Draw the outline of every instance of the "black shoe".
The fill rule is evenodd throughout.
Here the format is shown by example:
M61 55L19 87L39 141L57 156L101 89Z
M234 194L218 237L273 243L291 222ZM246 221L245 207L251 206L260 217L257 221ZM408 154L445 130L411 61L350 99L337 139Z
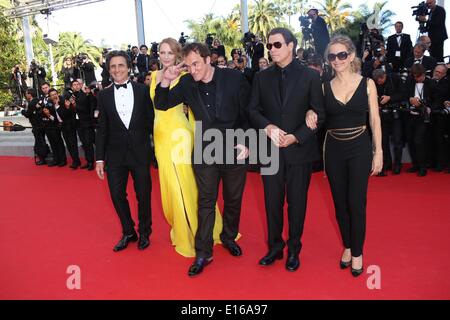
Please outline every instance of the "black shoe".
M409 173L414 173L420 170L419 169L417 166L413 166L411 167L406 171Z
M57 166L57 163L53 162L49 162L48 165L48 167L53 167Z
M147 235L143 235L141 234L139 238L138 247L139 250L143 250L149 246L150 245L149 236Z
M351 270L351 274L352 272L353 277L357 277L361 275L362 274L364 269L363 267L360 269L354 269L352 266Z
M87 168L88 171L91 171L95 169L95 165L92 163L88 163Z
M129 242L136 242L138 239L138 237L136 233L133 234L129 235L123 235L123 236L113 249L114 252L116 252L120 251L128 247Z
M74 162L70 167L71 168L75 170L79 167L80 167L81 164L79 163Z
M40 160L35 163L35 164L39 166L47 164L45 160Z
M386 177L387 175L386 170L384 169L379 173L376 175L379 177Z
M394 164L393 171L391 172L395 175L397 175L401 173L401 165L399 164Z
M242 250L239 245L235 242L233 240L233 242L226 243L228 244L223 243L223 246L229 251L232 256L241 256L242 254Z
M267 266L272 264L276 260L281 260L283 257L283 251L280 251L276 252L270 252L265 256L259 260L259 264L262 265Z
M351 260L347 262L340 260L340 267L341 269L345 269L351 266L352 263Z
M442 165L438 165L440 164L436 165L433 171L436 172L442 172L443 170L443 169Z
M427 175L427 169L423 168L420 168L418 174L416 174L420 177L423 177Z
M88 169L89 168L89 164L86 164L82 166L81 165L80 169Z
M300 261L297 254L289 254L287 259L286 261L285 268L289 271L295 271L299 268L300 264Z
M213 258L211 257L209 258L196 258L194 262L190 267L188 271L188 275L192 277L193 276L195 276L201 273L206 266L212 262Z
M63 167L67 165L67 162L60 162L60 164L59 162L57 166L59 167Z

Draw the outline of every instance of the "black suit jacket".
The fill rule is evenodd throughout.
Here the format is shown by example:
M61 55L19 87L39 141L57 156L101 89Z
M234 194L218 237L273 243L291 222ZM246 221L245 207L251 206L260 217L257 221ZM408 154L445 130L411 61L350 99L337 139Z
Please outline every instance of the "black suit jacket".
M442 42L448 38L445 24L446 18L446 13L443 7L437 5L431 15L431 19L427 23L427 27L428 35L432 42Z
M98 93L99 121L96 138L96 160L106 160L107 164L115 166L122 164L127 159L131 159L140 165L149 165L152 157L152 151L150 137L153 128L154 112L148 89L145 85L132 82L134 97L134 104L131 118L128 130L122 121L116 109L114 93L114 85Z
M413 48L411 40L410 35L406 34L401 34L401 42L400 46L398 45L397 38L396 34L395 34L388 37L387 42L387 51L386 55L389 62L394 63L399 60L404 61L412 55L412 48ZM396 57L396 52L400 51L402 57Z
M300 143L293 144L286 148L281 148L281 154L288 163L299 164L319 160L318 147L315 132L307 127L305 121L306 112L311 108L317 113L319 121L319 127L323 122L325 117L323 92L319 74L315 71L303 66L295 61L292 61L292 76L288 78L285 97L282 104L279 92L279 84L280 72L276 66L272 66L262 71L256 73L253 83L253 89L249 108L251 123L258 129L263 129L270 124L274 124L289 134L294 134Z
M433 79L425 78L423 89L423 91L422 100L426 103L427 107L432 107L436 98L436 83ZM412 77L408 77L405 84L408 99L415 96L415 90L416 82Z
M435 58L434 58L430 56L423 56L421 65L422 64L423 65L426 71L433 71L437 63ZM414 63L415 58L413 57L409 57L405 62L405 67L409 69L411 68Z

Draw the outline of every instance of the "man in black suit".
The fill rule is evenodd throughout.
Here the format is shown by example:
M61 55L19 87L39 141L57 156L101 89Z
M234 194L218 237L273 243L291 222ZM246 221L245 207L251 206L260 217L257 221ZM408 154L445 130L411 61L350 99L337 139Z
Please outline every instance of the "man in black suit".
M288 257L285 265L287 270L296 271L300 265L299 256L302 245L300 240L302 235L306 209L308 189L312 171L312 163L319 159L317 142L315 131L309 129L305 123L306 112L312 108L318 116L319 125L324 121L324 105L321 82L318 73L311 69L303 66L294 59L297 42L292 32L284 28L275 28L269 34L269 39L267 46L275 65L257 73L254 79L251 103L249 109L251 121L256 129L264 129L268 137L280 151L278 158L271 161L279 161L279 171L273 175L263 175L263 179L268 229L268 240L269 252L258 263L265 266L272 264L277 259L282 259L285 243L282 237L283 227L283 210L286 188L287 190L288 216L289 222Z
M126 190L129 173L134 180L134 187L138 203L139 233L140 234L138 248L142 250L148 247L152 221L150 197L151 191L150 163L152 156L152 150L150 140L150 136L153 126L154 113L148 90L145 85L129 81L129 72L131 68L131 61L125 51L111 51L106 58L106 66L114 81L113 85L98 94L99 120L96 139L96 171L100 179L104 179L105 161L107 165L107 174L109 189L113 203L122 225L123 236L114 248L115 252L125 249L129 242L134 242L138 240L134 227L134 222L131 216Z
M312 20L312 25L311 25L313 40L314 38L314 44L316 53L320 54L323 59L324 55L324 52L330 40L329 34L325 20L319 16L319 11L316 9L310 9L307 14Z
M136 56L135 61L135 63L138 69L139 73L139 75L144 76L147 74L150 69L150 62L151 58L148 54L148 47L145 45L141 45L140 49L140 53Z
M169 91L169 84L179 76L181 65L170 67L164 73L162 81L156 88L155 107L162 110L166 110L183 102L191 107L197 122L195 135L193 168L198 188L198 227L195 238L196 259L189 269L188 276L198 275L212 261L213 249L213 229L215 221L215 208L218 196L218 189L221 179L223 184L224 209L223 214L223 229L220 236L223 246L234 256L242 256L242 250L235 241L238 234L242 199L246 178L247 165L237 162L248 157L248 149L243 145L227 139L228 130L248 129L247 107L250 90L250 86L241 73L235 70L216 68L210 65L210 51L206 45L199 43L187 44L183 49L184 64L188 69L190 74L181 77L179 83ZM214 131L219 132L224 141L207 141L206 135ZM213 143L219 147L210 160L205 154ZM237 158L234 149L239 150ZM196 154L202 155L199 160ZM231 162L229 159L232 153Z
M415 64L420 64L424 66L427 75L431 77L434 69L436 65L436 61L433 57L424 55L425 50L424 46L420 44L416 44L413 48L413 57L409 57L405 62L405 67L409 69Z
M409 34L402 33L403 27L403 23L399 20L395 25L396 34L389 36L387 40L387 54L386 54L388 61L392 64L394 72L399 72L404 66L405 61L408 57L412 56L412 44L411 39Z
M431 40L430 55L436 59L440 63L443 59L443 52L444 42L448 37L445 24L446 20L446 13L444 8L436 4L436 0L427 0L426 3L427 6L430 10L427 21L426 16L421 16L417 18L423 22L427 22L426 26L428 34Z

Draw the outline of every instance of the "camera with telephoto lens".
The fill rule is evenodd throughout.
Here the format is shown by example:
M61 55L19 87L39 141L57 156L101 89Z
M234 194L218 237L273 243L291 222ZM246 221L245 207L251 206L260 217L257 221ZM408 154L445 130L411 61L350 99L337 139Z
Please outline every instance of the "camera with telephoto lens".
M416 6L412 6L411 9L414 9L412 13L412 16L415 16L417 21L419 22L419 29L420 33L423 33L427 31L426 22L422 21L419 20L419 16L424 16L428 15L428 8L425 2L426 1L423 1Z
M65 94L64 96L64 100L76 99L76 98L72 89L68 89Z
M190 36L184 35L184 31L183 33L182 31L180 37L178 41L180 43L182 47L184 47L186 43L186 39L190 38L188 37Z
M79 54L75 57L75 61L78 66L82 66L88 58L87 54L81 53Z

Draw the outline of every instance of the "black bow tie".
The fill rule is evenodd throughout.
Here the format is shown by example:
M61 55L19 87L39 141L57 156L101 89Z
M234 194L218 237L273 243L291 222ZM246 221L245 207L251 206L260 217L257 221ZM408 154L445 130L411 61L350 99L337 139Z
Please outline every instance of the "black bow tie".
M422 61L422 59L416 59L415 58L414 63L421 63Z
M127 83L129 82L127 82L123 84L114 84L116 89L118 89L122 87L126 89L127 89Z
M403 33L397 33L396 36L399 37L400 36L401 38L402 34Z

